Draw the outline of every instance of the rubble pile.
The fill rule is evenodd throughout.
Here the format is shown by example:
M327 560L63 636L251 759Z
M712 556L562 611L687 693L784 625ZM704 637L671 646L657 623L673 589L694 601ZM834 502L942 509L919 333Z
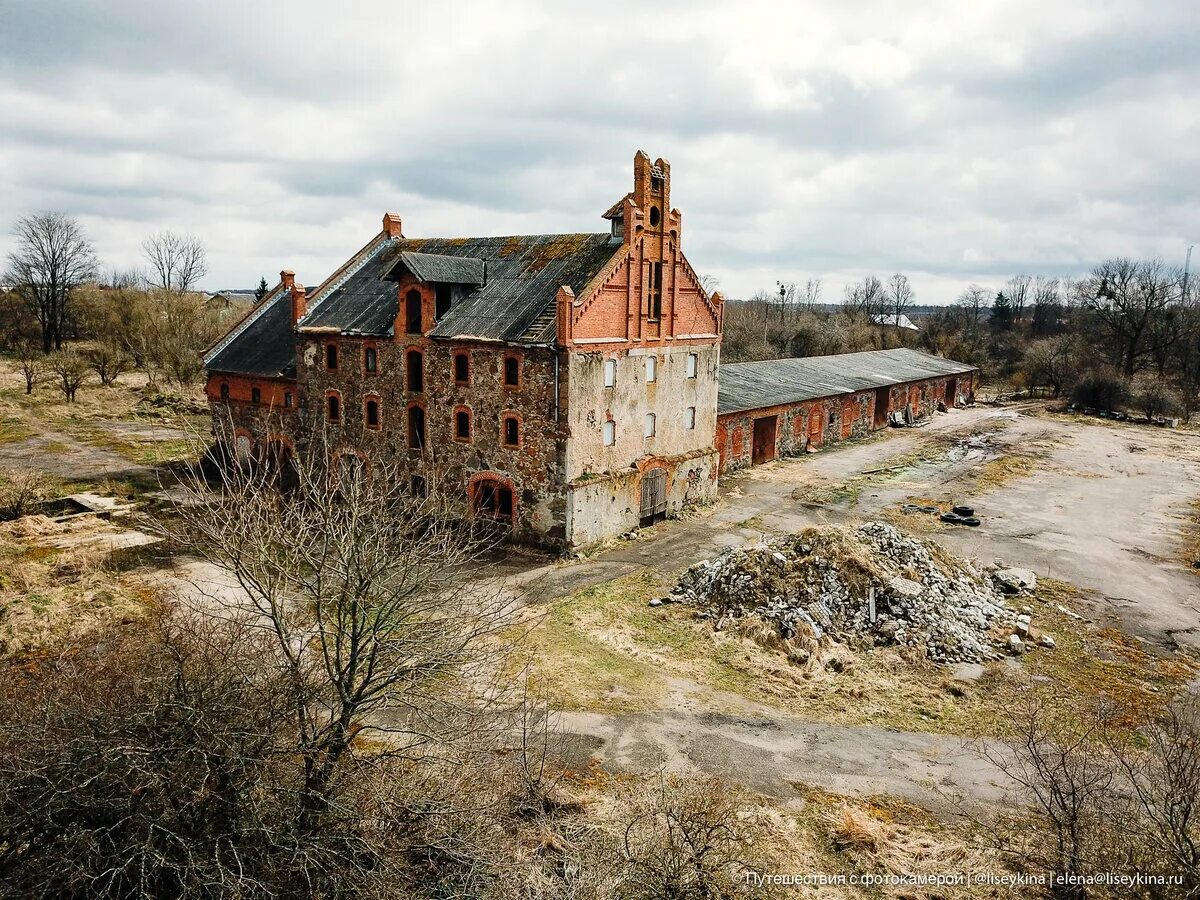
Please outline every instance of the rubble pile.
M713 619L719 629L730 620L754 614L774 624L785 639L801 634L853 644L894 644L922 649L936 662L976 662L999 657L1017 621L1017 613L1005 604L1004 593L1025 589L1015 578L1002 585L993 572L951 557L935 545L904 535L888 524L871 521L854 528L809 529L782 539L728 550L687 570L667 601L696 605L700 616Z

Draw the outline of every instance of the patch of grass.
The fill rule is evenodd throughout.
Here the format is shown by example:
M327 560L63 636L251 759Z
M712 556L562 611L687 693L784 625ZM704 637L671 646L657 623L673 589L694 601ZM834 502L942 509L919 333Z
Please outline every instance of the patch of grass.
M0 445L15 443L27 440L35 436L35 432L25 420L16 415L9 415L0 420Z
M797 666L748 620L716 632L710 621L695 618L695 608L681 605L647 606L649 599L666 594L672 579L645 571L577 591L547 608L531 635L529 663L535 679L556 707L573 710L642 711L660 708L689 695L702 697L706 707L733 707L739 698L809 719L847 725L870 725L973 737L1003 734L1009 726L1006 711L1031 689L1051 700L1067 698L1104 698L1124 710L1128 719L1148 715L1170 699L1200 668L1189 656L1157 657L1117 631L1089 626L1056 609L1076 605L1078 597L1072 586L1046 579L1030 602L1035 627L1056 637L1057 649L1034 649L1022 658L1023 674L1003 663L991 664L982 680L966 683L954 680L949 669L935 665L918 653L890 646L833 653L838 665Z

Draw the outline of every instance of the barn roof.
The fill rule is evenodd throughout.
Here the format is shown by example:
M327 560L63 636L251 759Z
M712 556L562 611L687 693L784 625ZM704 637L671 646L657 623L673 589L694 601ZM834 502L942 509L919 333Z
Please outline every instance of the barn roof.
M204 356L205 367L211 371L265 377L295 378L295 338L291 318L292 312L290 291L281 284L268 293L251 312Z
M336 329L344 333L387 335L392 332L398 310L398 291L389 274L402 265L419 278L473 284L476 277L483 281L452 307L431 331L430 337L486 340L531 344L550 343L555 336L554 300L559 287L566 285L579 294L620 248L607 233L460 238L397 239L382 241L368 253L359 266L340 282L320 292L299 324L301 328Z
M906 348L824 356L761 361L720 365L717 414L730 413L794 403L941 376L972 372L977 367Z

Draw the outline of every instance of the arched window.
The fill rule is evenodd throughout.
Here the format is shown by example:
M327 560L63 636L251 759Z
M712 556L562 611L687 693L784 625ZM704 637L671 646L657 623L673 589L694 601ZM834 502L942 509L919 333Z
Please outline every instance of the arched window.
M426 443L425 426L425 410L417 405L409 406L407 417L407 439L408 447L414 449L423 449Z
M422 324L422 299L420 291L413 289L406 294L405 310L406 334L419 334L423 333Z
M418 350L409 350L406 356L407 390L411 392L423 392L424 388L423 381L423 353Z
M365 402L364 418L366 427L376 429L380 427L380 407L378 398L368 398Z
M329 422L336 423L341 421L341 417L340 398L337 392L331 393L327 396L327 417Z
M376 374L378 369L377 360L377 350L373 347L366 347L364 350L364 369L367 374Z
M222 400L227 400L230 395L230 388L228 383L222 383L220 386L220 396Z
M649 413L645 415L644 428L644 437L649 438L654 437L656 430L656 415L653 413Z
M473 507L476 515L501 521L511 524L514 516L514 495L512 487L496 479L482 479L475 484L473 495Z
M603 442L605 446L611 446L615 445L615 422L611 420L603 422Z
M455 421L455 436L456 440L469 442L471 438L471 415L469 409L461 408L456 410L454 415Z
M649 222L652 227L658 227L661 221L661 213L657 206L651 206L649 217Z

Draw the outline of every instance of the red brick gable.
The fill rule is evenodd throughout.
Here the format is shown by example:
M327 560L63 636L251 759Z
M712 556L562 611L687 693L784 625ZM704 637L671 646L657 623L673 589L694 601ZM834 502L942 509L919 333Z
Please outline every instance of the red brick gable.
M710 299L705 293L696 274L676 244L668 244L662 262L647 257L643 236L616 255L579 297L570 302L569 315L562 323L568 333L559 337L565 345L616 342L658 342L666 340L712 342L718 339L721 327L721 303L719 294ZM656 317L652 314L651 299L660 277L661 281L661 313ZM656 277L655 265L662 265L661 276Z

